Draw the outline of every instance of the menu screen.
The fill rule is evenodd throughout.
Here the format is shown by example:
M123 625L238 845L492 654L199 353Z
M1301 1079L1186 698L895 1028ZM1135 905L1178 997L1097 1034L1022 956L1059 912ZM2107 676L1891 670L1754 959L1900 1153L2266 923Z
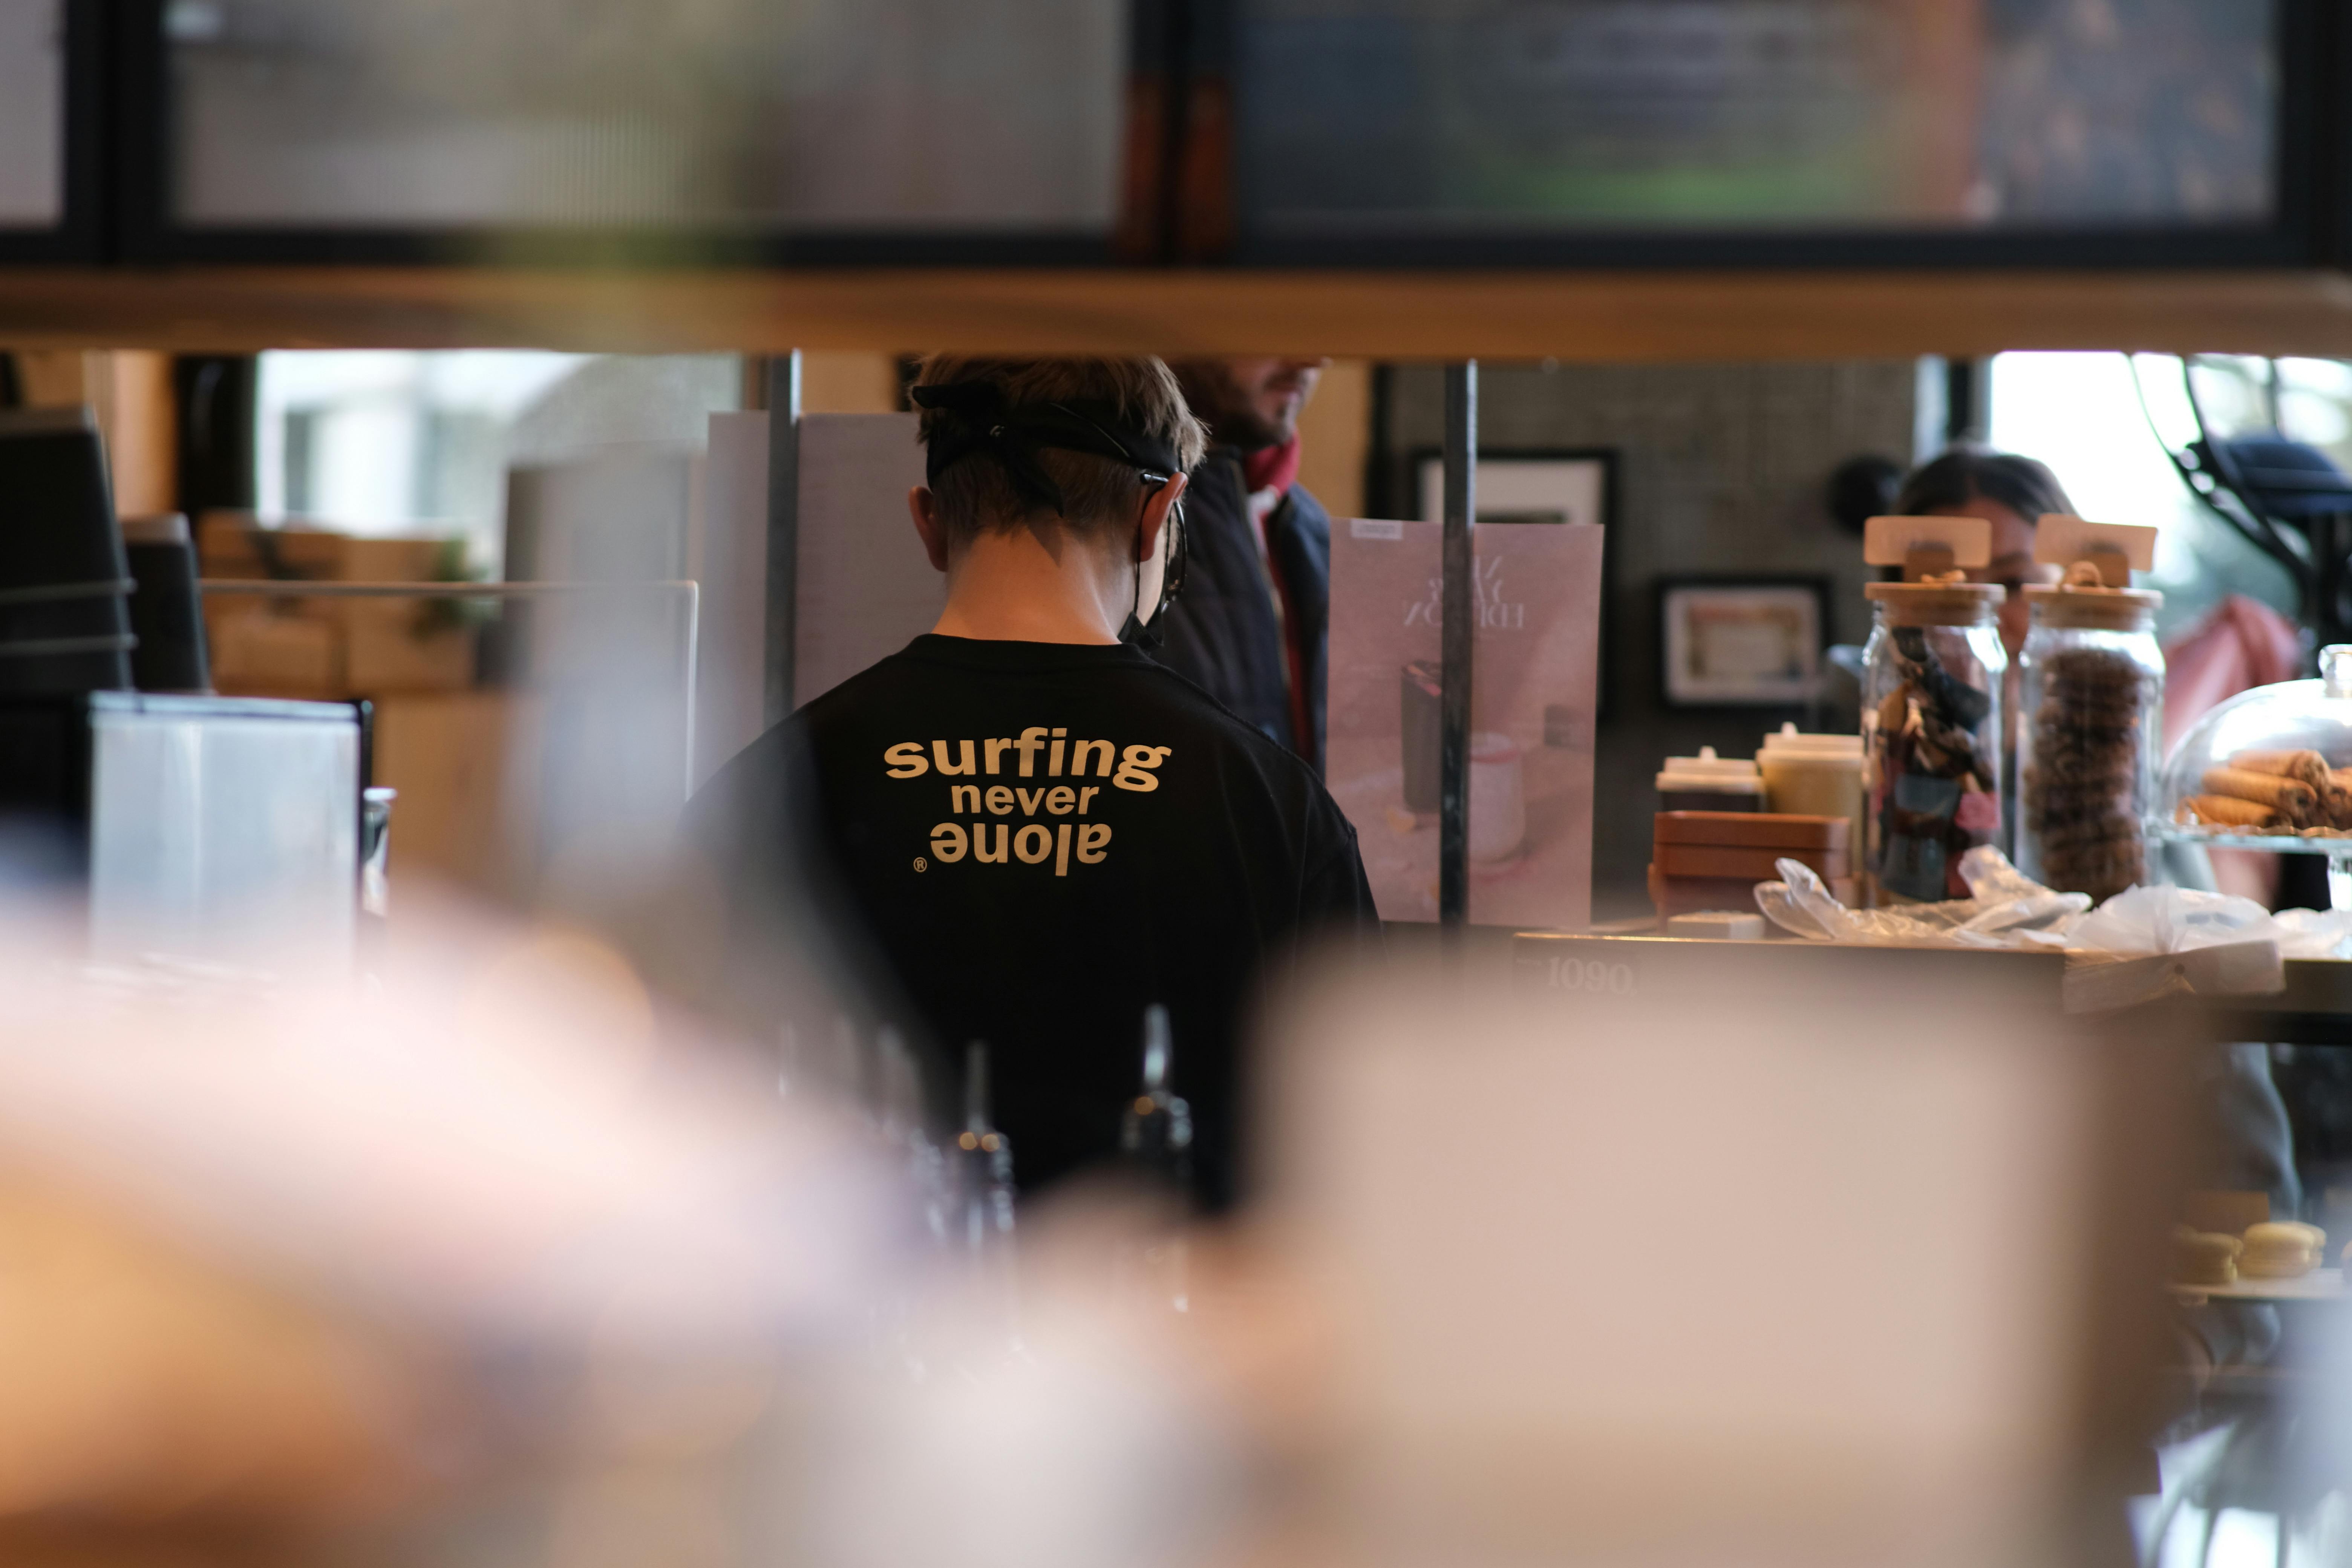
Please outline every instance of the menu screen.
M1238 0L1235 34L1236 186L1244 226L1259 235L1333 237L1376 230L2028 229L2264 225L2275 216L2279 93L2275 0Z
M685 226L869 231L1107 232L1116 212L1127 41L1127 0L171 0L163 10L171 99L174 222L189 227Z

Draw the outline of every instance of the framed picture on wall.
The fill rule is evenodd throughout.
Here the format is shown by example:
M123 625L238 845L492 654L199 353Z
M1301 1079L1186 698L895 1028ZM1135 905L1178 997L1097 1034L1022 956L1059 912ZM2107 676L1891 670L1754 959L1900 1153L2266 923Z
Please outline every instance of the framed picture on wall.
M1609 524L1612 520L1614 453L1603 450L1482 450L1475 465L1477 523ZM1442 450L1424 448L1414 451L1414 468L1421 521L1436 521L1443 519L1444 465Z
M1611 526L1617 521L1617 453L1606 448L1482 448L1475 466L1476 521L1479 524ZM1612 714L1614 668L1610 605L1614 592L1610 553L1604 539L1597 637L1599 654L1597 720L1607 720ZM1443 521L1444 458L1441 447L1415 447L1409 457L1421 521Z
M1753 578L1664 578L1658 585L1663 700L1674 707L1790 706L1811 700L1821 681L1830 584L1821 578L1757 577Z

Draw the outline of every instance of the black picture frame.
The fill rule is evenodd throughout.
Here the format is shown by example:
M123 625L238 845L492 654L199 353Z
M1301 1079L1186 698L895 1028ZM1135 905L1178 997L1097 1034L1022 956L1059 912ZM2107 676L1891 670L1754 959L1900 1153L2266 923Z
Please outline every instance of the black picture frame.
M1814 700L1825 668L1825 655L1832 638L1830 618L1834 595L1834 582L1827 575L1793 574L1663 575L1653 584L1657 624L1657 702L1662 710L1683 712L1712 710L1732 712L1759 709L1801 709ZM1742 596L1789 595L1808 606L1813 628L1810 649L1814 666L1808 686L1757 686L1749 695L1736 695L1725 690L1698 691L1678 680L1675 655L1678 641L1674 616L1677 599L1683 595L1713 596L1727 601Z
M1615 587L1613 533L1622 515L1621 455L1615 448L1583 447L1480 447L1477 467L1483 473L1496 467L1517 464L1589 464L1600 468L1601 499L1597 525L1604 529L1598 615L1595 721L1599 725L1612 717L1614 677L1620 665L1612 646L1619 620L1612 608ZM1420 444L1406 450L1401 473L1393 482L1403 491L1403 505L1395 509L1424 522L1441 520L1425 516L1423 475L1433 462L1443 468L1443 447ZM1480 521L1489 526L1528 526L1525 519L1504 516L1486 519L1483 508Z

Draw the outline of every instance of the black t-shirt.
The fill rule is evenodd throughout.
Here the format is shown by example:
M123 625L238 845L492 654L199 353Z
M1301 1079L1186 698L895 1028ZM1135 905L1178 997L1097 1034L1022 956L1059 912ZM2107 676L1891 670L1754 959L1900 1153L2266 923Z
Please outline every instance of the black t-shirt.
M970 1039L990 1045L997 1123L1013 1138L1018 1180L1028 1189L1115 1152L1121 1112L1139 1089L1143 1009L1157 1001L1171 1009L1176 1088L1194 1111L1196 1185L1212 1206L1230 1199L1240 1073L1237 1034L1259 978L1335 929L1358 937L1378 927L1352 828L1306 764L1133 647L984 641L927 635L810 704L733 760L697 801L698 833L730 875L755 879L787 875L771 847L793 842L818 858L858 917L909 1017L957 1062Z

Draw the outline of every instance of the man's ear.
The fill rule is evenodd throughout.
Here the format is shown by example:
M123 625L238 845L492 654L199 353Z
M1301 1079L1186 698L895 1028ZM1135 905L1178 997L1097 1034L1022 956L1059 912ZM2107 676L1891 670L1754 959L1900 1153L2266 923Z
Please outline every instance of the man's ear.
M1188 476L1180 474L1174 476L1146 500L1140 520L1136 557L1139 562L1153 560L1159 552L1161 532L1172 510L1188 487Z
M944 574L950 568L948 538L939 518L936 496L927 487L918 486L908 491L908 509L914 526L922 542L928 559L935 570Z

